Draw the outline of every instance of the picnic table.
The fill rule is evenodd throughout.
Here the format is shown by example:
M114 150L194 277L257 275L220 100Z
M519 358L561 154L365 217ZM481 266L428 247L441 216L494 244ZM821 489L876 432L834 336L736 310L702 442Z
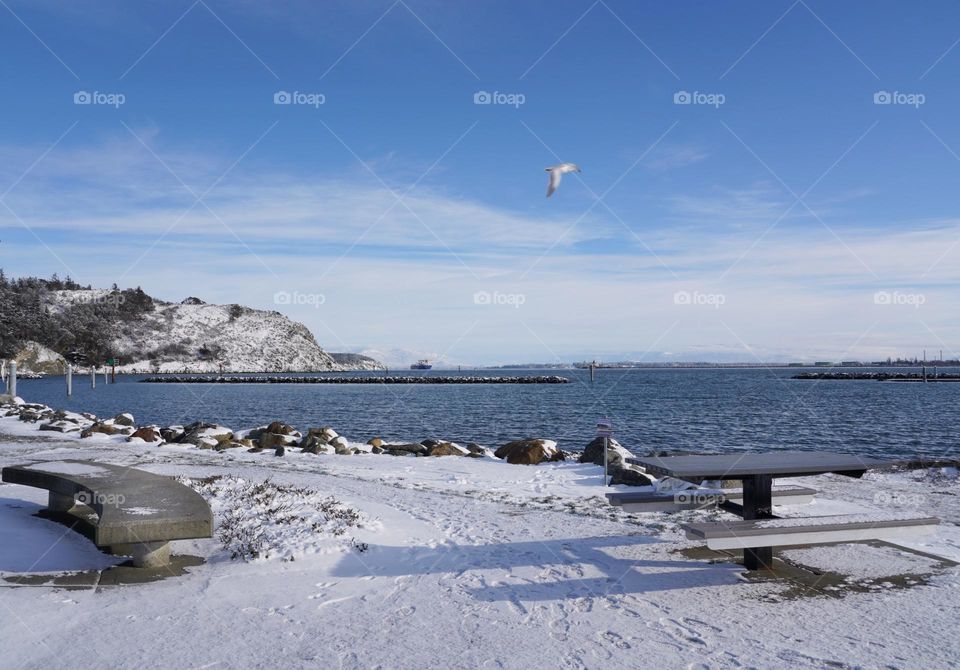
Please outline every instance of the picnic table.
M742 504L724 503L724 509L736 513L745 520L772 519L772 491L774 478L808 476L833 473L860 479L867 470L890 466L894 462L861 456L823 452L785 452L650 457L626 459L631 463L644 467L651 474L662 477L671 477L699 484L706 480L740 480L743 486ZM750 571L772 567L773 546L743 547L745 567ZM763 541L761 535L758 539L758 544Z

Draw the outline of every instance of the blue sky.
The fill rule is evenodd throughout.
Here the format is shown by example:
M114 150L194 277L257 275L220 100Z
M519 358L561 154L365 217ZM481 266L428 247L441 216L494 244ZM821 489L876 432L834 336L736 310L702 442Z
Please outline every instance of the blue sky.
M28 3L4 0L0 13L4 122L0 128L0 264L11 274L70 274L83 283L135 285L171 301L189 295L280 310L308 324L327 349L374 350L397 362L418 355L463 363L626 357L738 360L876 358L928 349L958 350L956 182L960 177L960 95L954 83L960 66L956 3L852 2L447 2L415 0L264 4L238 1ZM546 200L544 167L563 160L583 167ZM321 104L274 104L279 91L287 92ZM476 93L486 92L520 104L475 104ZM123 104L74 104L76 93L100 94L95 102Z

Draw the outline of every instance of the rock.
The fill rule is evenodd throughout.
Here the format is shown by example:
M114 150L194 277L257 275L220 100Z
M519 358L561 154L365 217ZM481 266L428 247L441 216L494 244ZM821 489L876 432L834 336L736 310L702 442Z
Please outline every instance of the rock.
M263 432L258 438L257 443L260 447L265 449L276 448L282 446L293 446L297 444L297 436L290 434L275 433L269 432Z
M579 459L579 463L592 463L603 466L603 437L597 436L586 446ZM621 465L625 463L625 459L635 457L632 453L623 447L613 438L608 438L609 442L608 457L608 465Z
M419 456L417 452L404 449L400 449L388 448L385 452L386 454L394 456L410 457L414 457Z
M283 435L295 435L299 436L299 432L293 427L279 421L274 421L266 427L266 432Z
M62 420L40 425L38 430L45 431L49 431L62 433L75 432L80 430L80 426L72 422Z
M230 441L233 437L233 431L229 428L216 424L201 422L195 422L184 427L184 433L177 441L181 443L193 444L201 448L212 448L216 446L216 443Z
M264 449L257 447L252 448L248 449L248 453L252 453L255 454L260 453L265 450L262 450Z
M41 410L29 408L19 412L19 420L26 422L34 422L53 417L53 412L49 407Z
M317 435L307 434L300 443L303 452L312 454L325 453L326 443ZM324 448L322 452L320 448Z
M276 447L275 452L275 456L280 457L284 456L285 454L285 447L281 445L281 446Z
M475 443L469 443L466 447L469 453L465 455L469 457L477 458L492 457L494 456L494 451Z
M371 453L376 454L382 454L386 451L383 448L379 446L373 445L371 449Z
M566 459L564 453L558 449L556 441L540 438L526 438L521 440L514 441L500 447L495 453L495 457L503 459L512 464L537 464L547 461L557 461Z
M453 443L449 442L442 442L428 449L428 456L463 456L470 453L468 450Z
M117 425L134 427L135 423L133 415L129 413L122 413L113 418L113 422Z
M96 434L114 435L121 431L113 425L102 422L97 422L92 425L81 432L81 438L86 438Z
M185 433L183 426L175 425L161 429L160 433L162 440L169 443L178 442L182 438Z
M300 446L306 448L308 445L316 443L318 441L323 444L330 443L339 436L331 427L327 426L319 428L312 428L308 429L307 433L301 441Z
M144 426L139 428L128 437L128 441L138 438L150 443L162 441L161 432L159 428L155 426Z
M366 443L370 446L376 448L382 447L383 442L382 438L376 437L371 439Z
M428 450L437 446L444 443L440 440L432 438L428 438L421 441L421 445L427 448Z
M353 449L349 447L346 439L341 436L330 442L329 446L331 446L335 449L335 453L342 455L353 455Z
M610 485L647 486L651 486L656 483L656 479L637 468L629 465L624 467L613 467L608 470L611 475Z
M249 447L253 446L253 441L244 439L246 440L224 442L220 442L212 448L216 451L224 451L229 449Z
M421 444L387 444L382 447L392 455L411 455L426 454L428 449Z

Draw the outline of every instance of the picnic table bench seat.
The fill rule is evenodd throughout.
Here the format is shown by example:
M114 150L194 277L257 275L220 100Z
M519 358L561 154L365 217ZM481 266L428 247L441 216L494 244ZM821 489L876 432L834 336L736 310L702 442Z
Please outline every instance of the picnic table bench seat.
M734 520L722 522L687 523L681 525L689 539L706 541L708 548L716 550L755 547L759 545L770 547L777 546L793 546L907 538L912 538L931 533L940 522L939 518L919 516L908 513L871 513L815 517L793 518L772 518L752 520Z
M198 493L171 478L127 467L89 461L63 460L33 463L2 468L2 481L49 490L47 515L59 521L64 521L91 539L95 545L117 555L132 555L134 566L155 568L167 565L169 561L169 541L212 537L213 519L209 505ZM95 512L97 518L92 518L78 503Z
M726 502L742 504L744 496L743 488L718 489L695 488L675 491L632 491L607 493L606 497L611 505L620 507L627 512L677 511L687 509L698 509L716 506ZM785 485L772 487L772 505L795 505L811 503L818 491L808 487Z

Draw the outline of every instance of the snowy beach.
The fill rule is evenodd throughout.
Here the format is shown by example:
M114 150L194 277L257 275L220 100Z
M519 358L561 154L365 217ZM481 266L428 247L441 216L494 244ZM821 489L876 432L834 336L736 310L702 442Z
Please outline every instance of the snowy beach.
M219 520L228 507L250 505L230 489L261 483L312 491L301 499L330 497L359 514L359 522L340 535L307 532L293 525L273 535L271 556L234 561L219 538L174 543L174 553L201 556L206 563L153 583L68 589L35 581L35 575L101 570L119 561L57 524L32 516L46 501L45 491L4 484L0 517L9 541L0 554L0 598L9 621L0 638L10 665L35 667L69 657L69 666L130 667L149 657L156 667L259 667L283 662L290 667L561 667L945 667L960 653L952 627L960 612L958 569L924 554L960 561L956 470L868 473L862 481L831 475L792 480L820 490L815 503L802 510L778 508L780 514L826 515L906 508L938 515L945 521L930 539L910 546L922 555L887 546L845 545L783 551L790 560L815 570L838 569L843 577L800 589L789 580L750 581L738 565L695 558L680 551L694 548L676 524L719 512L628 514L606 505L599 466L565 462L523 467L491 458L407 458L363 453L349 457L288 452L284 458L234 448L220 452L185 445L153 446L119 436L50 436L11 416L0 420L0 465L80 459L131 466L195 483L220 482L207 491Z

